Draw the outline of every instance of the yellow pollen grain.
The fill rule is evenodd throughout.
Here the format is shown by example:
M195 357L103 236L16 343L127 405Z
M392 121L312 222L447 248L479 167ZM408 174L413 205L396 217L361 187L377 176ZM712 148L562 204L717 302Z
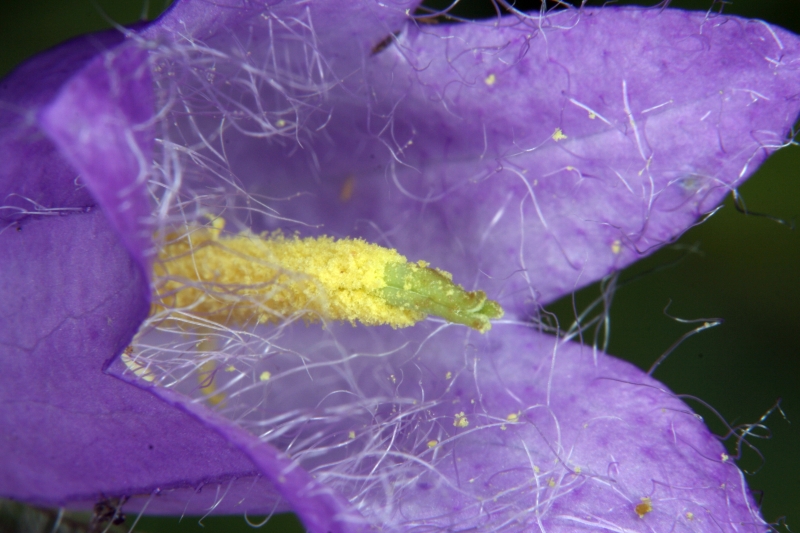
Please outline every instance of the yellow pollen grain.
M353 440L356 438L356 434L355 431L350 430L348 434L348 438L351 440Z
M469 422L464 412L456 413L453 425L457 427L462 428L468 427Z
M517 413L512 413L508 415L507 414L506 420L510 422L515 423L519 420L519 414Z
M484 79L484 83L488 86L493 86L496 82L496 75L494 74L490 74Z
M636 505L634 509L639 518L644 518L645 515L653 510L651 499L647 497L642 497L640 503Z
M429 448L433 448L437 446L438 445L438 441L436 440L431 440L427 442L427 447Z
M268 371L264 371L260 374L259 379L261 381L268 381L271 377L271 373Z
M562 128L556 128L554 132L551 137L553 140L557 142L562 140L567 139L567 135L560 129Z
M307 238L287 237L280 233L258 235L247 233L221 235L225 220L217 218L210 227L190 226L184 234L168 234L154 266L156 292L152 312L184 310L194 316L224 325L279 322L296 317L312 323L321 319L355 322L371 325L388 324L396 328L410 326L426 317L423 312L391 306L375 292L387 286L383 274L388 263L406 263L406 258L397 252L359 239Z
M619 240L615 240L611 245L611 249L612 253L616 255L620 253L621 249L621 243Z

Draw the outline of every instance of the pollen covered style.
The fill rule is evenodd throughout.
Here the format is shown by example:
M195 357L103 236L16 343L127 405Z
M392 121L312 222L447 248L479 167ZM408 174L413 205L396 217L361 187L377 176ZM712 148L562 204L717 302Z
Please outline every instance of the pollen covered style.
M410 263L396 251L357 239L335 239L325 236L313 238L289 237L279 233L257 235L252 233L223 234L224 220L218 217L210 226L189 226L185 232L168 234L154 267L156 297L152 309L154 315L163 311L184 313L222 325L279 322L295 318L311 322L326 320L360 322L366 325L388 324L395 328L410 326L432 314L486 333L491 327L490 320L503 316L502 308L495 302L487 299L484 291L467 291L454 283L449 273L429 268L425 262Z

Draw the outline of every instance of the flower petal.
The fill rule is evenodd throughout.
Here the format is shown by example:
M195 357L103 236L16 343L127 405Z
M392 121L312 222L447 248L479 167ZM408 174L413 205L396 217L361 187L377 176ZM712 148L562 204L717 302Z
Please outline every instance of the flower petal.
M454 326L418 327L408 330L331 325L325 330L297 324L271 333L264 350L253 356L255 344L244 344L234 369L216 373L217 390L226 397L215 407L219 414L268 443L291 453L297 471L309 471L318 482L351 501L370 522L388 531L526 531L537 527L550 531L574 531L582 527L635 531L764 531L765 527L739 470L699 416L671 392L636 367L588 348L519 325L497 324L486 336ZM215 408L190 378L166 388L154 387L153 393L191 405L197 415L222 428L226 424L202 405ZM227 355L235 355L234 338L224 345ZM268 380L257 378L266 371Z
M670 242L712 209L786 139L800 108L798 97L800 44L796 35L757 21L685 11L605 8L563 11L545 16L470 24L409 27L385 51L364 58L366 81L356 76L344 80L320 106L325 118L307 125L325 132L289 152L279 140L270 144L229 133L225 139L236 147L233 169L250 193L280 198L266 204L282 217L269 220L255 219L254 225L358 236L391 245L412 259L424 259L450 272L469 288L481 287L512 311L524 313L621 268Z
M38 110L53 98L62 84L100 51L117 44L122 38L116 31L75 39L45 54L40 55L18 68L0 83L0 100L4 104L0 110L0 220L5 223L33 214L55 213L92 206L96 203L87 190L76 182L76 173L57 152L52 143L43 136L36 123Z
M420 2L419 0L393 0L382 2L371 0L327 0L313 3L272 0L262 0L255 2L240 0L225 0L212 3L184 0L177 0L161 17L141 33L145 38L179 41L187 38L203 44L225 38L246 28L262 24L272 28L272 35L250 35L247 40L254 46L261 40L270 45L270 39L285 32L299 38L303 35L294 32L300 27L292 27L297 21L307 25L306 29L312 32L316 51L321 53L327 66L334 65L342 74L361 65L354 51L372 48L385 37L398 29Z
M259 476L251 462L217 433L207 431L196 419L156 399L152 395L102 372L103 366L126 346L149 307L143 296L147 283L99 209L85 213L28 219L1 233L0 276L0 344L4 369L0 376L0 426L5 437L0 444L3 460L0 466L0 495L43 505L90 506L103 495L118 496L165 492L165 499L151 502L151 510L165 512L203 512L215 502L213 489L192 499L198 486L222 483L224 488L233 477L241 478L242 487L233 492L246 495ZM263 498L256 492L248 493L254 508L271 509L275 493ZM181 488L184 497L177 499L166 493ZM236 511L233 498L223 505L230 512Z
M445 353L460 345L456 331L433 339L429 354L416 361L425 367L424 390L430 399L443 390L442 403L424 418L439 419L443 434L429 452L417 455L431 467L419 470L419 477L396 493L393 519L411 531L438 526L441 530L520 531L538 528L548 531L574 531L585 527L633 531L736 530L763 531L765 526L737 468L729 459L717 438L710 434L703 421L665 387L631 365L599 353L596 366L591 364L591 350L519 327L500 327L491 340L471 338L460 356L462 368L447 365L456 361ZM461 415L470 423L460 428L446 422ZM399 448L414 436L398 432L395 445ZM410 427L424 427L418 420L404 420ZM414 384L408 365L403 377ZM639 507L646 497L650 510Z
M152 119L154 106L147 53L130 42L97 56L77 75L64 84L59 93L40 113L40 126L78 174L127 248L145 273L150 270L142 252L150 247L151 232L145 222L151 213L145 186L152 163L153 126L149 123Z

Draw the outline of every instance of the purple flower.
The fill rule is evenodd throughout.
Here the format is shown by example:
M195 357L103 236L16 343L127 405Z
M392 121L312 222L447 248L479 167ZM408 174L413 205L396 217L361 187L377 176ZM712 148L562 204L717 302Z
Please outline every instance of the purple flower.
M741 473L700 419L665 387L634 367L574 341L575 331L554 335L537 319L541 306L622 268L673 239L711 210L785 140L798 111L798 37L758 21L669 10L614 9L575 10L458 25L421 23L410 17L414 2L212 3L184 0L155 23L131 35L107 34L74 40L23 65L0 85L0 218L0 322L2 426L0 495L46 505L88 507L101 496L130 498L125 510L171 513L296 511L310 531L492 531L608 529L619 531L765 531ZM507 316L484 335L431 318L410 329L293 323L217 328L196 321L178 329L149 318L152 268L160 230L203 219L222 214L233 229L362 237L448 271L467 289L480 288L503 304Z

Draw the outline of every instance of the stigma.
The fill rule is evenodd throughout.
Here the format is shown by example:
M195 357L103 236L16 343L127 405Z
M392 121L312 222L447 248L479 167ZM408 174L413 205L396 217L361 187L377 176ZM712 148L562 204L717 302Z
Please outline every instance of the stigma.
M174 317L179 314L229 327L276 323L299 319L309 322L343 321L371 326L384 325L400 328L411 326L429 316L438 316L450 322L465 325L483 333L491 329L491 320L503 317L503 310L497 302L488 299L483 291L467 291L453 282L451 274L430 267L424 262L411 263L395 250L359 239L335 239L327 236L302 238L279 233L223 233L225 221L217 217L208 226L190 225L165 236L154 266L154 296L151 313Z

